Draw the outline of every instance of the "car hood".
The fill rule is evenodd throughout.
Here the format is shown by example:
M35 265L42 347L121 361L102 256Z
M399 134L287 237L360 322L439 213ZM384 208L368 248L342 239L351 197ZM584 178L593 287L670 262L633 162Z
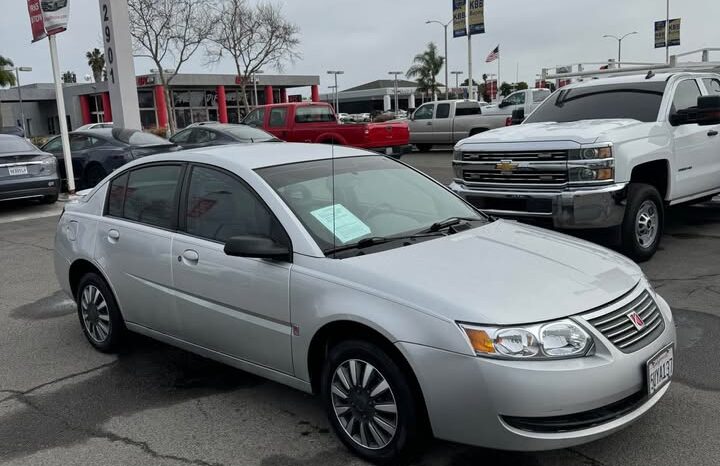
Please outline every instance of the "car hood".
M592 144L602 139L608 132L645 124L637 120L629 119L613 119L611 120L585 120L562 123L549 122L524 124L500 128L478 134L463 140L460 144L521 142L544 141L570 141L580 144Z
M628 259L602 247L561 234L515 222L500 220L475 229L414 245L333 262L339 265L332 272L336 277L386 297L450 320L486 324L510 325L539 322L571 316L607 304L631 290L643 277L640 268Z

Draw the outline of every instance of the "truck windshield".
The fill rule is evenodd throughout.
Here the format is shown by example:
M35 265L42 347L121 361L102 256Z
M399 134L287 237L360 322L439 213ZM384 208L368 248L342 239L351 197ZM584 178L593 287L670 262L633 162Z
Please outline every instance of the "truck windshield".
M644 122L652 122L657 120L662 99L667 83L663 81L597 85L586 87L559 90L546 100L526 119L524 123L553 122L568 122L593 119L633 119Z

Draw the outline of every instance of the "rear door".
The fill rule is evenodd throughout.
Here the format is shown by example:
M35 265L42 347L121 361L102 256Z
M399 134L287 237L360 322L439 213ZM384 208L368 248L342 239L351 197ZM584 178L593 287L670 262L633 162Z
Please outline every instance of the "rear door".
M242 235L258 235L272 238L279 242L289 242L284 229L255 192L238 177L213 166L195 165L191 170L181 209L181 227L172 244L172 268L177 307L182 326L182 339L199 346L286 373L292 373L289 291L290 263L228 256L224 252L224 244L230 237Z
M434 135L433 142L439 144L448 144L452 143L453 131L451 113L454 104L447 102L436 104L434 123L433 126L433 131Z
M452 142L455 143L468 136L470 130L481 124L480 121L481 110L480 103L475 101L456 102L453 123L453 129Z
M420 106L414 113L409 123L410 137L410 143L415 144L432 143L434 138L433 129L433 120L435 113L435 103L428 103Z
M175 299L172 287L172 239L177 222L177 211L179 192L185 166L179 163L163 163L143 166L124 173L110 181L104 215L99 221L96 240L95 258L107 275L115 291L126 321L168 335L176 335L180 332L175 307Z

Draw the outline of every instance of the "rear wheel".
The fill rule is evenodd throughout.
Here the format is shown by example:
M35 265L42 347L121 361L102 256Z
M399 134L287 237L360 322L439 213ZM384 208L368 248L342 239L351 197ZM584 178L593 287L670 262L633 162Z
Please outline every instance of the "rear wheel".
M372 343L358 340L343 342L332 348L324 366L322 376L322 396L330 422L336 434L347 448L366 460L379 464L402 464L412 458L418 450L423 433L418 396L403 371L386 352Z
M107 176L107 173L100 165L94 164L89 166L86 170L84 174L84 187L88 189L94 187Z
M639 183L633 183L628 188L627 204L623 223L621 227L622 233L622 246L628 256L638 262L649 260L656 252L662 237L664 220L664 208L663 201L657 189L651 185Z
M101 352L111 352L119 347L125 334L125 326L119 308L109 287L103 278L96 273L91 272L85 275L80 281L77 289L76 300L78 311L78 316L84 333L91 345Z
M431 144L416 144L418 151L423 152L430 152L433 147L433 145Z

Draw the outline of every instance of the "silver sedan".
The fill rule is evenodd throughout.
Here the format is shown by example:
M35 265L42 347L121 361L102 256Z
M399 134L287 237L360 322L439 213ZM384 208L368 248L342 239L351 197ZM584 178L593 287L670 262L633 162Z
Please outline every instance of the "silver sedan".
M231 146L146 157L119 168L79 201L67 205L57 227L55 268L62 287L76 300L83 333L96 349L108 352L119 348L127 331L137 332L322 397L331 424L341 441L359 456L378 463L397 464L417 452L426 435L479 446L513 450L555 449L591 441L621 429L647 412L666 394L673 373L675 329L670 307L651 287L636 264L606 249L553 232L485 216L433 180L399 162L363 151L319 145L282 144L278 145Z

